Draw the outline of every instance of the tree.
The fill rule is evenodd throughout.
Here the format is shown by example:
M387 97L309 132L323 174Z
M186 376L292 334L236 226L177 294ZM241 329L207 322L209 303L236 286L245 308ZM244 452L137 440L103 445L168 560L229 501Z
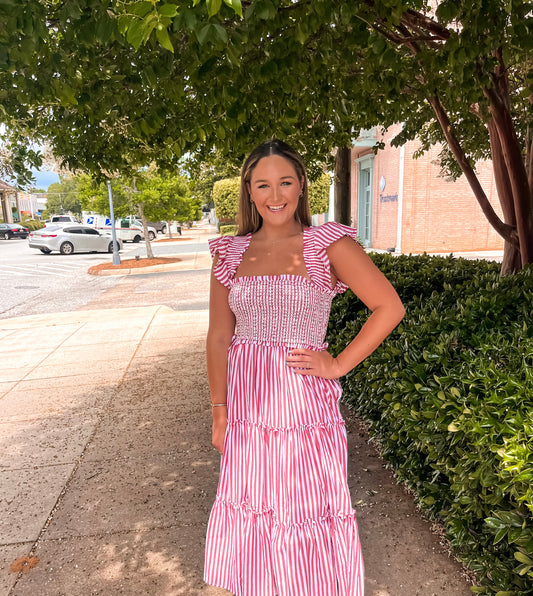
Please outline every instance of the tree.
M228 157L213 149L207 155L207 157L200 157L199 153L189 156L185 161L185 166L190 176L189 186L191 190L191 194L193 198L199 201L202 206L213 207L213 186L217 181L238 176L240 164L233 163Z
M49 185L47 192L47 210L50 214L57 213L69 212L80 215L82 210L80 200L78 194L78 179L75 177L67 178L61 177L59 183L53 183Z
M147 173L143 172L135 180L136 192L134 198L137 207L137 211L143 224L147 248L147 257L153 258L146 220L188 221L200 218L199 202L191 199L187 181L182 175L156 173L152 171Z
M147 220L186 221L200 218L200 210L198 202L191 199L187 181L182 175L159 172L152 167L147 170L138 172L131 178L116 178L111 180L114 212L116 218L122 218L136 213L140 218L143 224L148 259L153 257L147 226ZM87 175L80 178L80 199L83 209L110 216L110 210L107 184Z
M394 141L398 144L419 136L422 141L422 151L437 142L443 143L442 167L454 176L464 173L488 221L505 240L504 272L514 270L533 261L533 63L533 19L529 2L490 0L484 3L482 13L478 3L459 4L453 0L440 1L437 8L412 1L398 5L396 1L325 2L317 0L311 3L295 2L254 2L247 5L243 21L226 17L222 33L213 19L221 2L206 2L212 20L200 30L206 35L228 37L228 62L238 64L242 76L230 74L229 81L223 77L230 68L215 56L205 63L199 76L216 72L219 85L227 97L227 116L236 120L237 139L240 128L260 127L255 118L231 102L237 90L249 97L262 114L277 115L280 108L274 97L288 98L276 81L286 84L287 73L292 74L296 96L287 102L282 126L291 135L290 118L301 119L305 109L298 99L308 100L309 93L300 94L299 80L303 80L319 96L335 94L335 106L327 106L323 113L338 137L337 125L346 125L342 113L359 111L347 133L355 126L388 125L402 120L404 130ZM490 204L475 173L474 164L477 159L490 156L493 160L496 183L505 221L499 218ZM321 125L318 99L306 105ZM319 68L334 75L320 77ZM295 40L304 50L304 54L294 45ZM338 142L337 147L349 147L347 143Z

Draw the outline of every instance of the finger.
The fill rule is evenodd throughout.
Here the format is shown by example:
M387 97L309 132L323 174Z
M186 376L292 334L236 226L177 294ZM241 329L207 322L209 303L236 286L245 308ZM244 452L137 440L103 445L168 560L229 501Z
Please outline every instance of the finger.
M309 359L294 359L290 360L287 360L286 363L289 367L294 368L304 369L308 369L311 367L311 363Z
M296 349L291 349L288 353L288 355L293 356L307 356L311 355L312 351L302 348L294 348Z

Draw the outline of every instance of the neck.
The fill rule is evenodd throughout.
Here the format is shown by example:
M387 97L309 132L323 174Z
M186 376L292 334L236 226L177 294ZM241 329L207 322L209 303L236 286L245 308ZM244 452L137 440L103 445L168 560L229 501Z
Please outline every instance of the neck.
M301 234L303 230L303 225L295 220L284 226L275 226L275 227L263 225L255 235L266 242L278 242L287 238Z

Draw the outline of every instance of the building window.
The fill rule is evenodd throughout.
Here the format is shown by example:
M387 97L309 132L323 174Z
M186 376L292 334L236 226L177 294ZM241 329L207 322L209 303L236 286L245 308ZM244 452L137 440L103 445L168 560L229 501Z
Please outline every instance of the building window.
M373 187L373 166L374 156L370 155L356 160L358 164L358 185L357 208L357 223L358 235L365 247L370 247L372 243L372 211L373 195L372 191Z

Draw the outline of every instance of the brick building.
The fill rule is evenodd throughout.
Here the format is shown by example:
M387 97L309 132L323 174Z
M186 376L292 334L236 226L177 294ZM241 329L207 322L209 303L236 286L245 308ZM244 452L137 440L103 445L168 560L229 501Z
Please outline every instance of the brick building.
M401 253L490 251L503 249L503 240L488 223L464 176L453 182L442 177L436 161L440 147L435 147L416 160L413 156L420 143L412 140L399 148L391 147L390 142L399 130L398 126L388 130L382 135L375 129L363 133L354 145L351 152L352 222L366 246L378 249L392 249ZM497 213L501 213L490 162L479 162L476 169L480 182ZM376 154L371 150L377 141L384 141L385 147Z

